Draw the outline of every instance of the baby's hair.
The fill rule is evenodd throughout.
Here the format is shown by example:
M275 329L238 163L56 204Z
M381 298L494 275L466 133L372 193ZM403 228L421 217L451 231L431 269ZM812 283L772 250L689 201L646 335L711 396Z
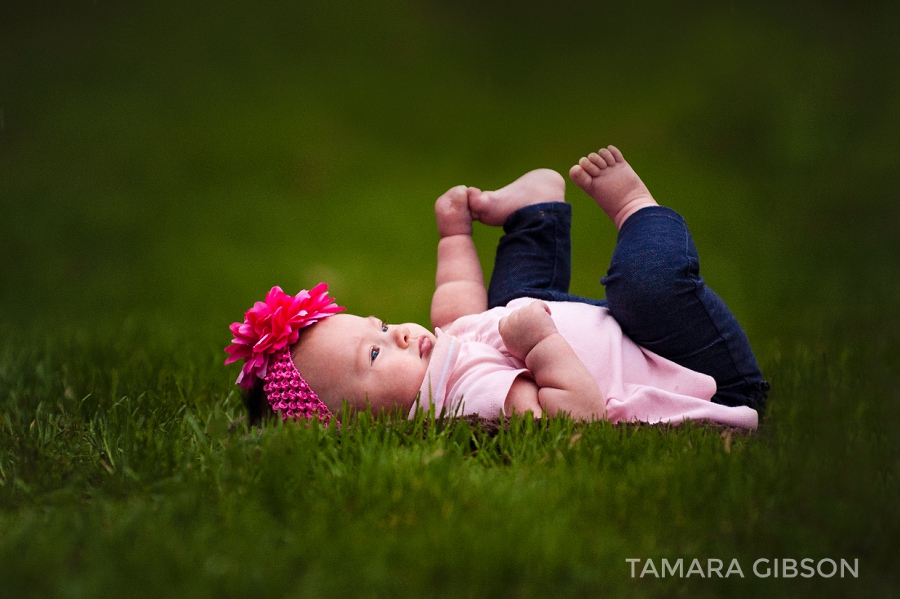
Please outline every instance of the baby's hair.
M259 425L276 415L269 401L264 389L265 383L264 379L257 379L252 388L245 390L242 397L248 414L248 420L250 425ZM307 336L309 332L315 324L303 328L299 332L299 336L297 341L293 347L301 344Z
M243 401L247 410L249 424L254 426L258 425L267 420L275 414L268 400L264 390L264 381L260 379L256 381L253 387L245 392L243 396Z

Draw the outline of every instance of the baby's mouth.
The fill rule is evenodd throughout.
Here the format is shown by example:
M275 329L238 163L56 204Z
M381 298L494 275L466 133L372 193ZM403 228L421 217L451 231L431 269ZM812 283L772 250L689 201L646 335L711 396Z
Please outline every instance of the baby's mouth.
M430 338L426 336L422 336L419 340L419 353L421 358L428 356L433 348L433 343Z

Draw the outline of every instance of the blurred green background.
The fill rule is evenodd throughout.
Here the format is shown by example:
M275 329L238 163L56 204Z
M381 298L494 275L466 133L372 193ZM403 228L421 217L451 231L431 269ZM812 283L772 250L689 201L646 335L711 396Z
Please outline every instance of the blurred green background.
M420 0L389 2L32 2L5 0L0 6L0 226L2 319L37 327L108 322L133 317L171 321L190 334L224 346L228 325L275 283L293 293L323 280L353 312L427 323L434 263L433 198L459 182L492 189L535 167L565 170L581 155L612 142L621 148L659 200L686 214L699 246L706 278L735 309L764 363L776 344L836 335L880 335L898 330L888 310L898 307L897 188L900 159L900 53L897 3L758 3L440 2ZM575 207L574 291L595 296L614 242L614 230L586 196L570 183L569 200ZM476 234L488 270L497 232L483 227Z
M0 386L6 414L0 413L0 546L9 567L0 573L37 594L46 586L70 597L115 583L141 585L147 595L167 586L165 573L223 597L198 571L224 543L241 579L245 554L259 577L274 545L285 550L271 588L289 588L306 551L269 542L285 531L302 530L305 514L268 521L263 500L240 508L239 489L256 489L278 506L291 504L296 485L310 485L325 522L345 524L310 568L337 561L354 572L346 584L388 575L397 546L401 573L419 572L420 546L471 542L491 556L481 577L523 597L539 571L518 587L494 576L493 566L515 580L522 562L492 550L506 542L480 532L526 481L540 489L521 500L574 505L601 523L597 536L576 522L538 529L557 539L602 538L588 586L600 580L634 593L622 557L715 557L739 550L757 557L860 557L861 580L817 588L859 597L857 582L888 596L897 590L895 488L900 477L897 436L900 369L900 202L900 2L545 2L397 0L388 2L0 1ZM369 561L370 522L396 509L364 475L357 486L383 502L372 514L356 503L357 481L330 475L279 477L297 457L279 445L320 441L288 426L262 435L263 457L244 439L230 443L227 420L240 412L233 367L222 367L229 325L276 283L292 294L324 280L352 312L427 323L437 240L431 205L440 192L460 183L493 189L538 166L565 171L581 156L611 142L620 147L659 201L685 214L699 248L705 276L742 321L773 389L760 434L721 452L716 432L706 432L703 456L685 453L695 433L640 436L619 446L616 429L591 429L603 442L572 450L612 456L595 479L590 464L571 470L543 463L556 450L536 436L536 453L526 460L452 454L434 496L470 501L450 484L470 472L495 494L472 501L485 520L458 518L394 541L390 534ZM615 241L615 229L584 193L569 184L574 213L574 292L595 297ZM394 450L371 472L409 492L432 444ZM562 540L556 553L532 543L506 547L511 554L526 549L560 571L548 586L576 575ZM475 233L488 274L498 230L479 226ZM590 510L596 498L634 510L606 519ZM538 509L511 510L508 527L532 526ZM465 554L455 548L448 572L466 571ZM769 581L756 581L734 595L756 595ZM432 496L409 494L415 511ZM694 585L708 597L725 587ZM338 436L325 443L354 453ZM420 576L443 576L440 563ZM657 524L674 513L672 529Z

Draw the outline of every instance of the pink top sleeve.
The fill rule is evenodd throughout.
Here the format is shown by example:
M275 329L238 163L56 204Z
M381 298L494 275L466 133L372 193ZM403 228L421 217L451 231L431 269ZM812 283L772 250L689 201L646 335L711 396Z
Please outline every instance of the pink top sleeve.
M498 321L512 310L500 308L477 315L460 318L449 327L447 333L459 337L461 344L454 371L449 379L447 397L450 401L451 408L462 414L476 413L486 417L495 417L503 414L505 399L514 380L521 374L530 375L523 362L509 354L499 335Z

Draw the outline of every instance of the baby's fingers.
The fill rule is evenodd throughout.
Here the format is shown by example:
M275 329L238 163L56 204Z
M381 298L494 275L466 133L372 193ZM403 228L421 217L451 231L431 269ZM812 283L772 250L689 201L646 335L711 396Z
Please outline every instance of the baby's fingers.
M541 300L538 300L532 303L537 304L549 315L553 315L549 305L545 302Z

